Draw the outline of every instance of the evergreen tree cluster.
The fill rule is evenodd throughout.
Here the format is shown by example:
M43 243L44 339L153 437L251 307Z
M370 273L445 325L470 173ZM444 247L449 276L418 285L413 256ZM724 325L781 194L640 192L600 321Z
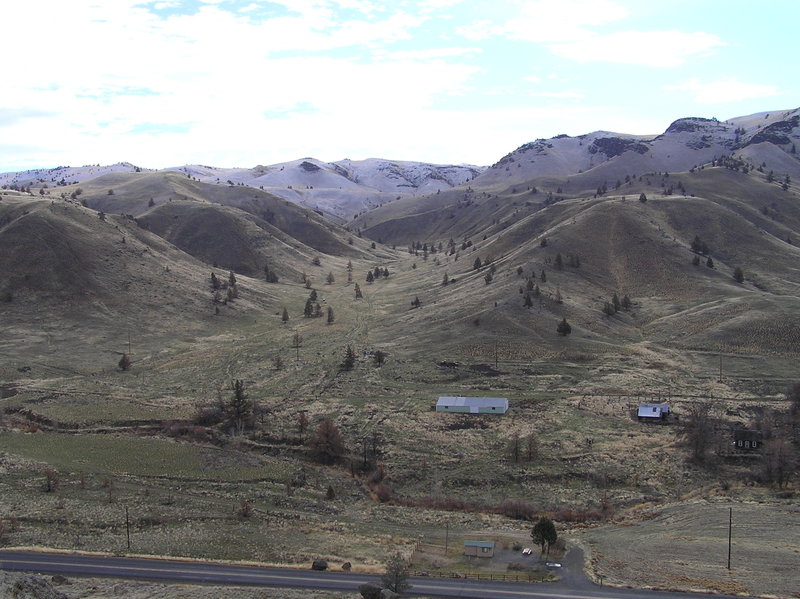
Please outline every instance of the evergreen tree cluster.
M380 279L381 277L385 279L389 277L389 272L388 268L376 266L373 270L367 272L366 278L366 282L371 284L373 282Z
M305 318L316 318L322 316L322 309L318 301L318 296L316 290L312 289L310 294L305 304L304 310L303 314Z
M232 271L229 272L228 280L226 281L218 277L212 270L210 278L210 285L212 292L212 303L226 305L232 302L239 297L239 290L236 277ZM223 297L223 291L225 292Z

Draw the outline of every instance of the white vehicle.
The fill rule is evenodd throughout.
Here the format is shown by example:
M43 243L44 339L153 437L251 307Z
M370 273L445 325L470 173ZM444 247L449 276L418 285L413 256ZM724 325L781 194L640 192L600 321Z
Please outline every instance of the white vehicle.
M530 555L532 552L531 548L525 548L522 550L522 554L525 555Z
M561 564L560 563L552 562L546 562L545 566L549 569L556 569L561 568Z

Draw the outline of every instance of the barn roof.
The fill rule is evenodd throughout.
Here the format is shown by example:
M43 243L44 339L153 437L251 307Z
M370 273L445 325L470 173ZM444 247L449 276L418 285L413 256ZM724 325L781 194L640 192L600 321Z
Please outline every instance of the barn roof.
M494 541L464 541L464 546L472 546L484 548L494 548Z
M508 398L471 397L447 396L438 397L437 406L449 406L480 407L500 407L507 408L508 404Z

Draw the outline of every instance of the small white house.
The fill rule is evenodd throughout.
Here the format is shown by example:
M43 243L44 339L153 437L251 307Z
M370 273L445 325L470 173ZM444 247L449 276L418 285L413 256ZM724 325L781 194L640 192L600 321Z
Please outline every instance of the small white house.
M648 421L663 420L670 414L670 408L668 404L662 403L640 403L637 414L638 419Z

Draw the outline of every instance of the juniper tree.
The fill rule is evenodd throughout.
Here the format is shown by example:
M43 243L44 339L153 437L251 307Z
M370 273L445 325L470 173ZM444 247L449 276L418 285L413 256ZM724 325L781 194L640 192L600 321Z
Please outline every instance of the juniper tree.
M265 264L264 269L264 273L266 282L271 283L278 283L278 276L270 269L268 264Z
M246 398L245 387L243 381L237 379L232 384L233 396L227 406L228 416L230 422L236 434L241 434L244 430L246 426L252 426L253 412L253 403Z
M534 543L541 546L541 553L544 554L546 549L548 556L550 547L557 541L558 536L553 521L542 515L533 527L531 531L531 536Z
M411 585L407 582L409 577L408 566L404 557L399 552L390 557L386 565L386 572L382 575L381 580L384 587L394 593L400 594L404 591L409 589Z
M341 364L341 368L348 371L353 369L356 360L354 351L350 345L347 345L344 358Z
M530 293L525 294L524 303L524 307L529 308L533 306L532 298L531 297Z
M325 418L320 424L310 439L308 443L312 457L319 462L325 464L333 464L339 461L345 455L345 446L344 441L337 427L330 418Z
M567 322L565 316L557 326L557 331L559 335L564 336L571 334L571 326Z

